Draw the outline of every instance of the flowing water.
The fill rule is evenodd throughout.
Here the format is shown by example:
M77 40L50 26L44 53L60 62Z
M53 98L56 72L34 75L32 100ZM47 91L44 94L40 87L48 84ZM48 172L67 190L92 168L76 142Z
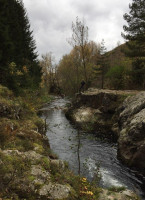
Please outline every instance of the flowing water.
M47 135L51 148L59 157L59 158L68 162L70 167L76 174L80 172L81 175L87 177L91 181L94 177L97 172L98 174L98 168L101 175L100 184L103 187L120 186L124 186L131 190L135 191L140 197L141 195L142 200L145 200L145 178L140 175L136 175L136 172L131 170L123 165L121 163L117 158L117 149L116 144L106 141L102 141L93 134L79 131L71 124L65 116L63 109L69 101L65 99L60 98L56 98L50 105L45 106L42 110L42 118L45 119L48 125Z

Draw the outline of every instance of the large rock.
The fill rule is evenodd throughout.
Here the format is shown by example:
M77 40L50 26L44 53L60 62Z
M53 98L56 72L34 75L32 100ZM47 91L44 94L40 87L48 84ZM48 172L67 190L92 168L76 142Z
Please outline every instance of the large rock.
M42 155L37 153L34 151L21 152L17 150L5 150L2 152L6 155L11 155L20 156L29 160L31 160L31 163L35 164L35 163L43 157Z
M48 196L50 200L51 199L68 199L66 198L70 195L71 189L71 187L66 185L56 184L50 183L47 185L45 185L40 189L39 194L42 196Z
M32 165L31 174L36 177L40 180L42 180L44 183L45 181L50 179L50 173L44 169L43 169L41 165Z
M114 123L114 118L112 121L112 118L114 115L121 102L122 102L124 97L122 92L118 92L111 90L104 90L90 89L84 93L78 94L77 95L76 99L71 108L70 107L66 113L66 117L67 117L73 122L83 129L83 130L88 131L95 132L98 136L102 138L106 138L106 137L110 139L115 140L117 139L116 134L112 131L112 127Z
M77 95L77 104L81 105L85 105L86 107L90 107L96 109L100 109L102 112L107 113L114 113L116 108L116 105L119 99L120 95L121 94L116 94L115 92L108 90L96 90L92 92L93 91L88 90L87 92L80 94Z
M140 171L145 173L145 111L145 92L131 91L120 91L106 90L91 89L81 94L77 94L77 97L71 108L67 111L66 116L71 119L74 123L80 124L83 129L88 131L89 129L95 132L103 138L108 137L112 139L118 139L118 156L123 162L129 166L134 167Z
M109 191L105 189L103 189L100 195L98 200L139 200L139 199L136 195L136 194L129 190L126 190L118 192Z
M131 97L127 98L119 109L119 116L118 123L119 131L118 150L118 154L121 159L128 165L137 168L143 172L145 173L145 92L141 92L136 95Z

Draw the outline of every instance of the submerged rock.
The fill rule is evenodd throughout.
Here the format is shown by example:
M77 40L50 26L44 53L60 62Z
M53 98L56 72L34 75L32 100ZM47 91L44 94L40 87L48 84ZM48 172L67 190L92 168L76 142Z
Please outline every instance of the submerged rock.
M88 107L83 106L78 109L74 111L74 118L77 123L86 122L88 122L94 119L94 115L101 114L101 111L97 109L92 109L94 108Z

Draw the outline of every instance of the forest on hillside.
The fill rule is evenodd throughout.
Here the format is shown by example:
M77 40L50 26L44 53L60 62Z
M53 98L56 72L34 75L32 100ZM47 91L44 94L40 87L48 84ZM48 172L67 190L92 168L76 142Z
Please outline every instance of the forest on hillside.
M77 18L75 23L72 23L72 37L70 41L69 41L73 48L71 52L63 57L60 62L58 69L58 73L61 78L61 83L63 86L65 92L68 91L74 93L79 90L81 79L85 80L86 84L86 88L90 87L90 86L99 88L122 89L144 89L145 81L145 34L144 36L145 28L145 1L141 0L133 0L132 4L128 5L130 10L129 14L125 13L123 16L128 25L124 25L122 35L125 39L126 43L122 45L118 45L114 50L107 52L105 46L104 39L99 45L93 41L89 41L88 36L89 30L85 23Z

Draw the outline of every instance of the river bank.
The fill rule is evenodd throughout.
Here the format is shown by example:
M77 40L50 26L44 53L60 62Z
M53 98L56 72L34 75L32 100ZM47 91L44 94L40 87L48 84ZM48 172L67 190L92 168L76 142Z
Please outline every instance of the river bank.
M101 175L101 179L99 181L99 187L107 188L114 187L119 187L126 188L133 191L139 195L144 199L144 182L138 177L136 177L135 172L124 166L117 158L117 149L115 144L105 140L100 139L92 132L81 131L75 127L77 125L73 125L65 116L66 105L71 104L67 99L57 98L48 106L45 106L42 110L42 118L46 120L49 125L49 127L46 134L49 139L50 146L52 150L56 152L60 159L65 160L69 163L70 169L76 174L80 173L83 177L87 177L90 182L95 178L95 175L98 170ZM106 199L110 198L109 195Z
M135 194L123 188L110 190L108 194L106 190L89 183L86 178L82 178L73 174L69 169L66 163L58 158L52 151L48 139L44 133L46 127L44 121L37 116L35 106L38 102L27 101L23 98L19 97L15 97L11 91L0 85L0 195L1 199L9 200L12 199L16 200L23 199L33 200L34 199L63 199L70 200L80 199L85 200L92 199L97 200L113 198L120 198L123 200L127 200L128 196L134 200L139 198ZM48 125L52 122L49 120Z
M37 116L36 112L43 102L39 99L36 100L37 96L33 98L35 98L35 102L31 101L27 101L29 97L15 97L13 93L6 88L0 85L0 195L1 199L8 199L6 200L15 199L17 200L22 199L26 199L30 200L37 199L76 199L77 193L74 186L74 182L78 182L78 177L73 176L72 172L68 168L65 162L59 160L57 156L51 151L48 139L45 135L45 130L46 126L43 120ZM32 99L32 92L31 97Z
M144 156L145 150L144 123L145 101L145 92L133 91L122 91L102 90L90 89L84 93L78 94L74 102L71 106L66 113L66 116L84 130L87 131L92 131L96 133L99 137L103 138L107 138L114 141L118 142L118 157L127 165L137 170L143 174L145 174L145 163Z

